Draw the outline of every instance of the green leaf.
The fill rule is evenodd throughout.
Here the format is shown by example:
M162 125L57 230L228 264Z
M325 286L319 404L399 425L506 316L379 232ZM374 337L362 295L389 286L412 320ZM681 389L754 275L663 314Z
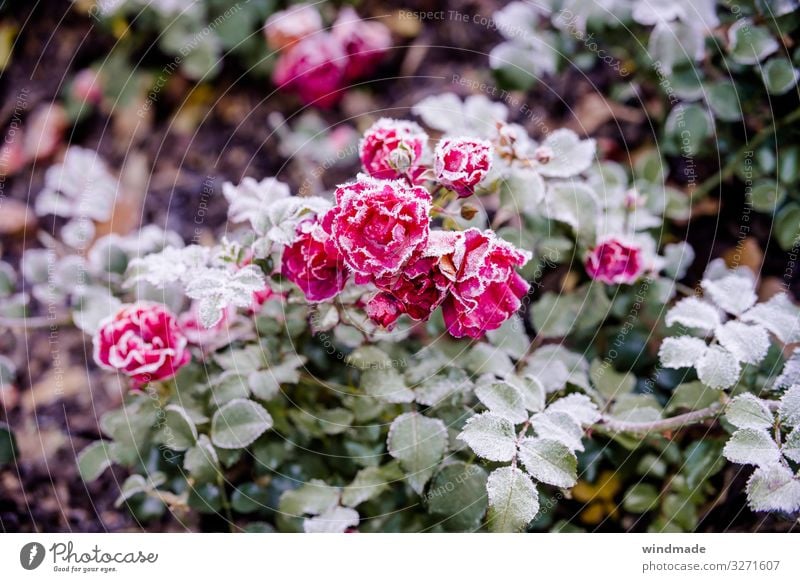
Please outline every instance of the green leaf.
M147 478L145 475L134 474L128 477L123 484L119 495L115 502L115 507L119 507L136 494L147 492L155 489L166 481L166 476L160 472L155 472Z
M387 368L382 368L376 367L363 370L361 376L361 387L367 395L377 398L390 403L405 403L414 401L414 392L407 386L403 377L397 370L391 367Z
M674 390L671 398L665 410L668 414L681 409L694 410L698 410L706 407L719 400L719 391L707 387L698 381L681 384Z
M200 435L195 446L189 449L184 456L184 468L196 482L207 482L214 481L217 477L219 473L219 459L215 449L206 435Z
M546 338L558 338L565 337L572 333L588 329L596 326L605 319L611 306L610 302L606 296L602 285L591 285L587 284L570 294L547 292L533 306L531 310L531 320L538 333Z
M109 453L107 441L100 440L92 443L85 448L78 454L77 461L79 473L84 481L92 481L98 478L112 463Z
M387 446L390 455L399 460L402 467L406 473L409 483L417 493L421 494L427 482L433 474L447 447L447 429L441 420L426 417L416 412L401 414L391 424L387 440Z
M269 490L252 482L246 482L237 486L231 494L231 506L233 510L239 513L251 513L269 508L270 499Z
M800 463L800 427L797 427L790 432L781 448L782 454L787 458L793 461Z
M726 417L729 422L738 428L761 429L769 429L774 423L773 415L762 400L751 394L747 393L735 397L728 405L726 411Z
M783 250L788 251L792 250L800 237L800 204L794 203L790 203L783 207L778 213L774 225L774 235L779 245Z
M740 101L742 97L739 93L735 84L727 80L713 83L708 90L706 97L709 105L716 118L723 121L732 122L740 120L742 116L741 104Z
M780 511L792 513L800 509L800 482L789 469L780 464L775 464L757 468L747 483L746 490L750 507L755 511Z
M357 526L360 520L358 512L351 508L336 506L329 509L315 517L309 518L304 521L304 531L307 533L342 533L349 529Z
M485 412L468 419L458 438L467 443L477 455L487 460L500 462L509 461L513 458L516 452L516 436L513 424L507 419L489 412Z
M769 93L775 95L782 95L795 87L798 79L798 72L787 58L774 58L767 62L762 71L765 85Z
M215 446L224 449L237 449L247 447L274 424L272 418L262 406L255 402L243 399L234 399L224 405L216 411L212 419L211 434L211 440Z
M281 496L279 503L279 510L292 516L317 515L336 505L339 499L340 493L338 488L327 485L324 481L313 479L296 489L285 491Z
M487 520L490 530L497 532L517 532L524 528L535 517L539 510L538 494L535 485L529 476L519 469L514 467L503 467L493 471L490 475L487 482L487 490L489 506Z
M779 416L782 424L786 426L793 427L800 426L800 385L794 385L787 390L782 397L779 409Z
M540 438L555 440L562 443L571 450L576 451L583 451L584 449L582 442L583 431L578 421L571 415L565 412L553 411L547 410L543 413L538 413L531 418L531 425L534 429Z
M10 428L7 424L0 422L0 466L7 465L13 463L17 455L14 435Z
M758 63L771 54L778 50L779 44L767 26L756 26L750 18L743 18L735 21L728 31L729 52L737 63L753 65Z
M527 420L528 416L523 396L521 392L515 387L508 383L500 381L479 385L475 391L476 396L493 414L505 418L514 424L519 424Z
M577 481L577 459L574 453L561 442L545 438L526 438L519 444L519 458L530 475L541 482L559 487L566 488L574 486Z
M198 433L194 423L184 408L174 404L170 404L165 407L165 426L162 432L162 443L170 449L178 451L183 451L195 445L198 437Z
M723 454L729 461L740 464L749 464L763 466L774 463L780 459L780 452L778 446L766 431L746 428L735 431L723 449Z
M610 400L629 393L634 389L636 380L635 376L630 373L621 373L615 370L613 366L609 363L607 364L597 359L592 361L590 368L590 376L592 383L602 396Z
M783 202L786 196L786 189L773 180L759 180L753 187L751 193L751 200L754 209L760 212L767 213L773 213L778 206Z
M649 512L657 507L659 499L659 493L657 488L651 484L643 483L636 483L627 491L623 500L623 506L626 511L637 514Z
M355 507L360 504L376 497L389 488L389 484L383 469L379 467L366 467L358 472L355 478L349 485L345 487L342 493L342 504L349 507Z
M455 462L443 467L435 475L425 496L430 513L446 518L443 523L444 527L449 530L460 531L475 531L479 526L487 508L487 496L486 492L487 474L480 466L461 462Z

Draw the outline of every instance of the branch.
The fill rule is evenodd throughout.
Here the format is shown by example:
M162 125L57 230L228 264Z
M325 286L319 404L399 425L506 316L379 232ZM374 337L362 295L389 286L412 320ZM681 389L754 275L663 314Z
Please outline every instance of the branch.
M617 420L606 416L595 427L617 433L621 432L637 434L643 434L676 430L712 418L716 418L726 405L720 401L705 408L669 418L648 422L633 422Z

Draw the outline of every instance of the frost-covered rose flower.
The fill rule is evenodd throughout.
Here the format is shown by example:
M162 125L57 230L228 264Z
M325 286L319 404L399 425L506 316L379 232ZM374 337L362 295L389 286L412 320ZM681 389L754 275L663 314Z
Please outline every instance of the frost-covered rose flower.
M322 19L317 9L307 4L297 4L282 11L278 11L267 19L264 30L268 45L272 50L282 50L309 36L321 31L323 26Z
M427 320L436 308L440 306L445 299L452 284L448 271L452 276L452 266L451 257L456 243L460 238L460 233L449 231L434 230L430 232L428 243L421 255L403 268L399 275L376 278L374 283L380 291L367 305L367 313L376 322L387 328L391 328L398 317L403 314L419 321Z
M306 104L313 104L319 107L331 107L340 99L345 80L345 71L347 64L347 57L340 42L329 33L320 33L305 38L282 52L275 65L273 72L273 81L280 88L297 92L301 100Z
M443 184L453 189L461 197L466 197L473 194L476 186L485 179L492 165L492 147L489 141L472 138L444 138L437 145L434 157L434 168L437 179Z
M449 274L453 282L449 295L443 305L443 315L446 326L451 335L458 338L466 336L479 339L485 332L498 328L521 307L521 299L529 291L529 284L516 272L516 268L524 265L530 258L530 253L523 251L500 239L491 231L482 232L474 228L464 231L456 245L452 257L453 272Z
M346 79L352 80L364 77L372 72L381 60L391 45L391 35L389 29L382 23L375 21L366 21L361 19L353 8L348 6L341 10L332 30L333 34L341 43L348 56L346 71Z
M426 246L429 234L429 214L431 207L431 196L423 187L409 186L403 181L378 180L360 174L356 182L340 186L335 192L336 206L325 216L325 223L346 263L356 273L356 282L363 284L375 278L397 275L404 266Z
M361 162L365 171L373 177L383 179L393 179L408 175L415 179L422 170L420 163L428 136L417 123L406 121L382 118L370 127L365 133L359 145L359 153Z
M130 377L134 387L138 388L152 381L159 381L173 377L179 369L189 362L190 354L187 348L188 340L182 332L174 315L162 304L150 302L140 302L123 307L114 315L102 322L93 339L95 361L103 368L120 371Z
M616 238L609 238L602 242L589 252L585 261L585 265L587 272L591 278L607 284L631 284L639 278L644 270L644 262L641 249L637 245L628 243Z
M297 228L297 239L284 249L281 268L282 275L299 287L309 301L318 302L332 298L343 289L348 275L348 271L339 252L319 220L315 219L301 222Z

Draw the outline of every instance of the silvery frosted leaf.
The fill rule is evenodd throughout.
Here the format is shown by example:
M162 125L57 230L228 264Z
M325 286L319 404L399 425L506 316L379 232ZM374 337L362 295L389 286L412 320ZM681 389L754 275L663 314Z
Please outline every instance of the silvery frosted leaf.
M744 428L733 433L723 449L723 454L729 461L739 464L750 464L758 466L764 466L774 463L780 459L781 454L777 444L765 430Z
M718 280L703 280L701 284L715 304L729 313L739 315L754 305L757 299L755 291L755 282L752 278L738 274L732 274Z
M688 336L682 336L680 337L669 337L664 339L659 350L659 359L664 367L675 369L687 367L693 367L704 354L707 347L705 340Z
M735 321L729 321L716 330L715 335L721 346L733 354L739 361L750 364L758 364L765 358L771 343L766 329L760 325L751 325Z
M533 376L541 381L548 393L562 389L567 382L587 390L590 389L589 374L589 364L583 356L570 350L559 344L553 344L544 346L535 351L528 359L528 364L525 369L525 373Z
M678 243L664 245L663 254L665 261L664 269L667 274L676 280L684 279L688 269L694 261L695 257L695 250L687 243L682 241Z
M523 396L517 388L506 382L499 381L481 385L476 388L475 393L479 400L494 414L507 419L514 424L519 424L525 421L528 417Z
M584 447L582 443L583 431L578 421L571 415L565 412L545 410L545 412L536 414L531 417L531 426L535 430L538 437L548 439L555 440L562 443L571 450L576 451L583 451Z
M425 380L420 384L414 388L415 398L417 402L426 406L434 406L455 394L467 391L472 389L473 384L465 372L459 369L451 369L446 374L434 376Z
M793 461L800 463L800 427L796 427L788 434L784 443L781 448L782 454L787 458Z
M686 297L674 305L666 315L665 322L668 327L678 324L694 329L699 329L707 331L711 331L721 324L721 318L718 309L709 303L695 297Z
M386 476L380 467L366 467L358 472L352 482L348 486L344 487L342 494L342 504L349 507L355 507L360 504L379 495L384 491L389 488L389 482Z
M335 506L316 516L304 519L304 531L307 533L342 533L349 529L357 526L359 522L359 515L357 511L348 507Z
M554 440L538 438L526 438L519 444L519 458L527 472L540 482L563 488L574 486L577 481L577 459L574 453L562 443Z
M800 311L784 292L774 296L766 302L757 304L742 315L740 319L744 321L758 323L764 326L784 343L794 343L800 341Z
M253 293L264 289L266 283L260 270L255 265L248 265L234 272L223 269L202 268L194 273L186 286L186 295L198 301L198 318L201 324L208 328L212 327L220 321L226 308L232 306L243 308L248 307L252 304Z
M330 486L321 480L313 479L295 489L285 491L281 496L279 504L279 510L291 516L298 517L305 514L318 515L336 506L340 495L340 488Z
M514 467L502 467L493 471L489 476L487 483L487 490L489 506L487 520L490 530L497 532L515 532L521 530L535 517L539 510L538 494L535 485L529 476L519 469Z
M587 170L594 161L596 153L596 143L594 139L581 140L576 133L568 129L557 129L549 134L541 146L548 149L552 152L552 156L548 162L541 165L538 169L542 175L552 178L567 178L575 176ZM589 188L593 195L594 191Z
M477 95L471 95L465 98L463 106L463 110L466 120L474 130L474 134L486 137L493 135L496 130L497 123L506 121L508 114L508 108L502 103L491 100L484 95L479 94Z
M411 402L415 399L415 394L407 385L402 375L394 367L377 367L366 369L362 372L360 386L367 395L392 403L400 403Z
M555 72L557 61L557 53L553 50L554 45L545 40L551 36L546 32L532 33L529 39L529 46L515 42L504 42L497 45L492 49L489 55L489 64L491 69L504 71L514 78L521 79L521 83L530 85L543 75Z
M726 409L726 417L730 423L738 428L761 429L767 429L771 427L774 421L773 415L763 401L752 394L746 393L736 397L730 401Z
M205 267L209 261L210 252L208 248L197 245L191 245L183 248L167 247L160 252L133 259L130 264L131 276L128 281L129 285L141 280L145 281L157 287L162 287L168 283L185 282L197 272Z
M545 408L546 392L544 385L538 379L531 375L527 375L523 377L513 375L506 377L506 381L516 387L522 395L524 404L527 409L532 412L540 412Z
M514 457L516 450L516 435L514 431L514 425L506 419L490 412L486 412L469 418L458 438L466 443L479 456L488 460L500 462L509 461Z
M597 220L599 203L593 190L587 185L580 182L564 181L550 183L545 199L543 210L546 217L565 223L572 227L575 232L588 238L593 237L597 229Z
M563 412L568 414L576 420L581 426L588 426L597 422L601 416L597 407L587 395L574 393L561 398L550 404L547 408L547 412Z
M499 10L494 13L493 18L499 33L504 36L507 40L515 41L524 36L528 33L536 30L539 21L539 17L534 6L523 2L511 2Z
M530 216L541 216L541 206L546 194L546 185L541 175L536 171L530 168L520 168L513 166L506 173L503 179L502 185L510 200L509 204L520 212Z
M455 93L447 92L437 95L433 95L424 99L413 106L412 111L414 114L420 117L424 124L431 128L444 132L452 131L455 128L462 128L465 124L461 99Z
M711 346L704 353L696 364L696 368L699 380L711 388L720 389L728 388L737 382L741 370L740 363L732 353L722 347L716 346Z
M62 227L61 232L61 238L64 243L73 248L78 249L85 249L94 238L96 230L93 222L84 217L82 218L76 218L71 220Z
M767 467L760 467L756 469L747 484L746 490L750 507L755 511L781 511L791 513L800 509L800 482L785 465L775 463Z
M513 358L518 359L522 357L527 351L530 345L530 341L525 332L524 324L521 318L518 314L514 314L508 319L497 329L487 332L487 337L491 344L501 349Z
M780 45L768 27L764 26L758 26L749 18L740 18L735 21L728 30L728 50L734 60L738 63L752 65L759 63L765 58L779 49Z
M652 59L658 63L662 74L670 74L674 67L687 61L698 61L702 59L704 48L704 37L701 29L681 22L660 22L652 29L648 44L648 50Z
M614 399L629 393L634 389L636 381L635 375L630 372L621 373L614 369L611 361L595 359L592 363L590 369L590 377L594 387L605 399L610 400Z
M121 301L112 295L103 287L92 286L84 289L77 293L73 300L74 304L72 318L75 325L85 333L92 334L96 331L102 321L117 312L122 305Z
M514 364L506 353L487 343L477 343L471 347L467 353L462 356L461 363L466 369L474 374L479 374L492 373L498 376L504 376L513 372L514 368Z
M387 440L387 448L390 455L399 460L410 484L417 493L421 495L425 485L432 475L436 467L441 460L447 447L447 429L442 420L426 417L417 412L403 413L394 419L390 427Z
M783 388L787 388L795 384L800 384L800 348L795 348L792 354L785 363L781 374L775 381L774 388L778 389Z
M784 394L781 399L781 403L779 409L779 417L782 424L791 427L796 427L800 425L800 385L792 385Z

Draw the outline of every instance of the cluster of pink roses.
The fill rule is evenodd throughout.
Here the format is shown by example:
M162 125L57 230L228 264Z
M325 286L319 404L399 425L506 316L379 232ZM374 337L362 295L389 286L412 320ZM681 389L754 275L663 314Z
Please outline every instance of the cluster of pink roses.
M321 107L332 107L341 97L342 90L351 82L369 75L375 68L391 45L391 36L387 27L379 22L362 20L351 7L342 8L331 30L324 32L322 19L315 7L305 4L298 4L288 9L274 14L266 22L265 29L268 45L280 53L273 71L273 81L279 87L297 92L303 102Z
M641 248L633 244L618 238L611 237L606 239L589 251L585 260L585 268L591 278L610 285L617 284L632 284L641 276L645 269Z
M416 123L382 119L369 129L361 143L360 156L366 174L359 175L356 181L338 187L335 192L335 206L325 214L299 224L295 241L284 249L281 271L283 276L297 285L310 301L324 301L340 293L351 273L357 285L373 284L378 290L366 305L367 314L380 325L390 328L403 313L416 320L426 320L441 305L448 332L455 337L480 337L487 331L496 329L521 307L521 300L530 286L515 270L528 261L531 255L498 238L494 232L472 228L460 232L431 229L432 196L422 184L427 169L421 164L428 137ZM440 185L452 189L460 196L470 196L491 169L491 145L483 140L458 138L442 140L436 149L433 174Z

